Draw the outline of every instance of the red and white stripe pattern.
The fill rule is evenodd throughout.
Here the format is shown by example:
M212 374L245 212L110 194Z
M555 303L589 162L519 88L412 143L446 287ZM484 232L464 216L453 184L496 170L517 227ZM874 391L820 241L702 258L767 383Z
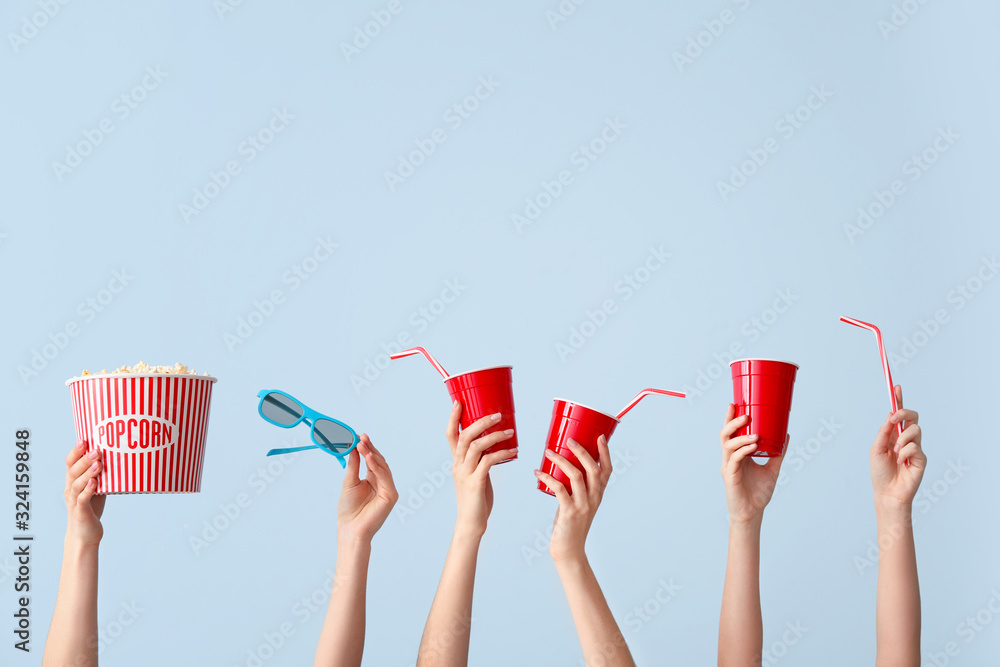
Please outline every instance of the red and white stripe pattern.
M100 448L104 454L104 470L98 478L98 493L183 493L200 491L212 386L216 380L205 376L170 374L103 374L72 379L66 383L71 389L77 437L87 443L88 452Z

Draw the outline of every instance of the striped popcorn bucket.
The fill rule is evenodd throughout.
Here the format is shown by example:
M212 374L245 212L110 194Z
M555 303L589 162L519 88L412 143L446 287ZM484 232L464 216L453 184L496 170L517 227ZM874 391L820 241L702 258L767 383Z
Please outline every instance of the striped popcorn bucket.
M187 493L200 491L212 388L216 377L178 374L123 373L94 375L72 378L65 383L71 390L77 438L87 443L88 451L101 448L104 455L104 469L99 477L97 493L105 494L134 493Z

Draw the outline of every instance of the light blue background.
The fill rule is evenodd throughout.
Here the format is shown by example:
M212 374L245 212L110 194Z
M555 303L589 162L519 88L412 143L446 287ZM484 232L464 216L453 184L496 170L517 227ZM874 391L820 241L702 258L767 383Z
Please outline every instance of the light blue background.
M873 335L837 322L841 314L877 322L896 356L939 308L949 320L895 371L909 406L921 411L930 462L914 512L923 605L924 656L957 642L953 665L985 665L1000 652L1000 618L969 639L958 626L999 591L995 436L999 280L989 282L962 308L948 295L996 253L997 97L997 4L978 0L927 3L885 40L877 24L893 14L892 2L587 2L553 29L545 16L558 2L410 2L350 63L340 49L385 3L245 2L221 16L206 0L155 5L70 3L18 49L3 39L1 274L6 290L0 468L12 513L13 431L32 429L34 653L3 649L6 664L38 665L56 593L64 526L63 459L74 439L66 380L86 368L180 361L218 376L201 495L112 497L105 512L100 585L100 627L110 629L124 602L143 610L102 655L102 665L240 665L285 621L295 632L265 665L302 665L311 661L322 620L296 604L322 588L335 559L335 506L342 474L336 463L315 452L290 462L262 488L263 452L293 435L268 426L255 415L257 390L279 387L371 434L392 466L403 506L424 502L412 515L393 514L375 540L369 583L366 663L412 665L455 517L451 481L434 474L449 458L443 435L450 403L435 371L418 358L395 362L357 392L350 381L400 333L433 350L451 372L504 363L513 365L521 457L492 473L497 499L479 558L471 663L580 665L579 646L558 579L544 548L556 502L533 488L553 395L616 411L641 387L709 386L699 398L646 400L626 418L610 443L622 463L591 532L587 552L639 664L714 665L727 533L718 436L730 386L713 359L738 341L746 355L785 358L801 364L790 425L792 447L806 445L827 418L843 426L809 461L788 461L764 525L761 580L766 647L780 641L787 622L809 628L775 665L872 664L876 567L862 565L875 535L867 451L889 407ZM295 118L201 213L185 223L179 211L269 118L285 107ZM726 202L715 185L771 136L781 148ZM448 139L393 192L383 174L440 126ZM61 182L51 165L106 117L116 129ZM533 224L518 231L510 220L564 168L574 180ZM223 337L275 288L286 300L245 342L230 350ZM907 189L870 229L850 242L844 228L897 178ZM917 182L903 173L904 164L949 126L960 137ZM23 382L17 370L70 321L81 329L37 376ZM609 297L618 309L576 353L562 360L556 349ZM735 20L681 72L673 57L727 7ZM614 117L628 127L584 173L570 159ZM243 492L253 502L197 556L189 542ZM614 286L644 263L652 245L672 256L628 301ZM814 85L834 94L790 139L774 123L806 102ZM298 290L282 277L312 253L320 236L340 246ZM110 106L158 65L167 77L123 120ZM134 279L92 322L77 310L123 268ZM474 91L481 76L501 84L456 130L442 115ZM465 288L423 331L410 315L433 306L448 279ZM634 608L654 599L663 579L682 588L636 629ZM0 23L6 36L40 8L34 1L14 0ZM774 322L768 312L778 289L797 298ZM14 602L6 556L2 600L8 625Z

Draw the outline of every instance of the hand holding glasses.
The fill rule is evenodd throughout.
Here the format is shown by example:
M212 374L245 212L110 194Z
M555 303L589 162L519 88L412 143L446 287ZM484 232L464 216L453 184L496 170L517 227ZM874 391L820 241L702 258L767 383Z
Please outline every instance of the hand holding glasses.
M360 440L357 434L351 427L340 421L318 413L287 393L277 390L261 390L258 394L260 401L258 409L260 416L270 423L283 428L292 428L303 422L311 427L311 438L315 444L298 447L271 449L266 456L277 455L318 448L327 452L336 457L342 468L346 468L346 457L356 447Z

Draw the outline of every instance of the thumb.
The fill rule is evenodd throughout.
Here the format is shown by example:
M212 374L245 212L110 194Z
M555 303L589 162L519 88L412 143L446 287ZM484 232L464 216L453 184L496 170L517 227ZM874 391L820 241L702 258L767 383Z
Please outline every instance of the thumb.
M356 447L349 453L347 463L346 472L343 484L343 489L351 488L360 483L359 473L360 465L360 455Z
M788 451L788 447L790 439L790 435L786 435L786 439L780 456L774 457L770 457L766 462L765 467L773 476L777 477L784 459Z

